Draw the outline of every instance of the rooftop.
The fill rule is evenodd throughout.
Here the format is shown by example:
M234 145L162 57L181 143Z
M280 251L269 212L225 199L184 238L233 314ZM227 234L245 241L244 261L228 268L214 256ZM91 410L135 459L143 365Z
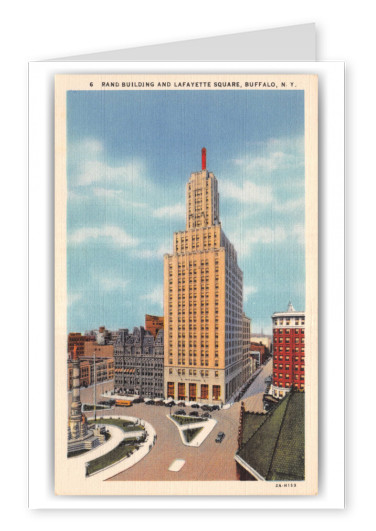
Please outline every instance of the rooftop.
M291 392L269 413L263 416L250 413L246 413L244 419L243 443L237 454L246 464L265 480L273 481L294 480L304 480L304 448L305 444L304 429L304 393Z
M291 302L290 300L286 311L284 312L277 312L273 313L272 317L281 316L300 315L304 316L306 312L302 311L296 311Z

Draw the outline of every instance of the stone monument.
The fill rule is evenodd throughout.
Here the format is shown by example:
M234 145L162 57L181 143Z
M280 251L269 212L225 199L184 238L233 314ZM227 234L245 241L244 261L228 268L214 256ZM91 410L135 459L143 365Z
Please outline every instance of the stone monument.
M98 428L89 429L86 416L82 412L82 404L80 398L80 361L77 352L77 345L74 345L72 356L73 371L72 376L73 380L72 399L70 414L68 422L68 456L74 452L77 452L83 450L90 450L105 442L105 437Z

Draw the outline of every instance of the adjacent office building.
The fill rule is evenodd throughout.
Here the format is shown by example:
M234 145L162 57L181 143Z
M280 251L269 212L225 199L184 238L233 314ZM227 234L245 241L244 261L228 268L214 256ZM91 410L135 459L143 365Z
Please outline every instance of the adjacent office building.
M164 327L164 320L163 316L157 316L146 314L145 317L145 330L149 331L153 336L155 339L160 329L161 331Z
M242 384L243 360L243 274L237 263L237 252L223 231L220 223L218 183L214 174L206 169L206 149L202 149L202 170L192 173L186 187L186 230L174 233L173 244L173 253L164 256L164 310L165 352L164 356L165 396L183 400L217 403L226 402Z
M253 359L251 356L251 344L250 340L251 336L251 319L243 313L243 322L242 326L243 338L243 369L242 382L243 384L248 381L248 380L255 369L255 364Z
M101 383L113 380L114 378L114 361L113 357L97 358L96 357L95 370L94 372L94 356L87 357L85 356L77 357L79 364L79 387L87 387L95 383ZM74 375L73 377L74 367L72 358L67 359L68 367L68 389L71 390L73 386Z
M273 325L273 382L271 390L274 397L279 399L284 397L292 388L303 392L305 385L305 313L296 311L290 301L286 312L274 313L272 317Z
M135 327L131 334L128 329L120 329L118 338L114 348L115 368L115 391L123 393L128 396L140 396L152 398L163 397L163 371L164 349L164 333L163 329L158 331L156 338L142 327Z
M77 357L81 357L85 355L85 344L88 342L95 342L95 335L82 335L81 333L77 333L73 332L68 334L67 345L67 349L69 357L72 355L74 347L76 346Z

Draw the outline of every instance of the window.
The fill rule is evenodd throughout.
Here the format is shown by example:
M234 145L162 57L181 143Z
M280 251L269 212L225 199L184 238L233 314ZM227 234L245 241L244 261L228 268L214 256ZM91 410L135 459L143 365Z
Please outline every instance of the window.
M189 400L191 401L195 401L196 399L196 384L194 383L189 383Z
M174 398L174 382L168 382L167 385L167 393L168 397Z
M202 384L201 387L201 399L208 399L209 395L209 388L207 384Z
M185 400L185 384L183 383L178 383L178 400Z
M213 400L219 400L220 398L220 386L218 385L213 385Z

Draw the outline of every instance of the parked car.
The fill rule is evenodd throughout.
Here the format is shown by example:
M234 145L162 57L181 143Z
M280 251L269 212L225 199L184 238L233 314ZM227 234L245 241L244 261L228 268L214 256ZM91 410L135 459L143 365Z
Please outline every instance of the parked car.
M179 415L186 415L186 414L185 410L179 410L174 414Z
M198 408L196 409L200 408L200 405L196 403L195 403L190 406L193 408Z
M171 407L175 405L175 402L173 401L171 401L163 404L167 407Z
M211 417L210 413L206 412L203 414L202 413L202 418L211 418Z
M219 410L220 409L219 405L213 405L211 410L214 411L215 410Z
M155 404L154 400L150 400L145 403L147 405L154 405Z
M134 404L143 402L143 398L139 397L137 399L136 397L133 401Z
M155 405L159 406L163 406L165 405L163 401L161 400L156 400L155 403Z
M185 407L185 402L183 401L181 401L176 404L181 407Z
M204 411L211 411L211 407L210 406L205 404L206 405L202 405L201 409Z
M189 414L190 416L199 417L199 413L196 411L191 412Z
M215 440L216 443L221 443L225 436L224 432L219 432L216 439Z

